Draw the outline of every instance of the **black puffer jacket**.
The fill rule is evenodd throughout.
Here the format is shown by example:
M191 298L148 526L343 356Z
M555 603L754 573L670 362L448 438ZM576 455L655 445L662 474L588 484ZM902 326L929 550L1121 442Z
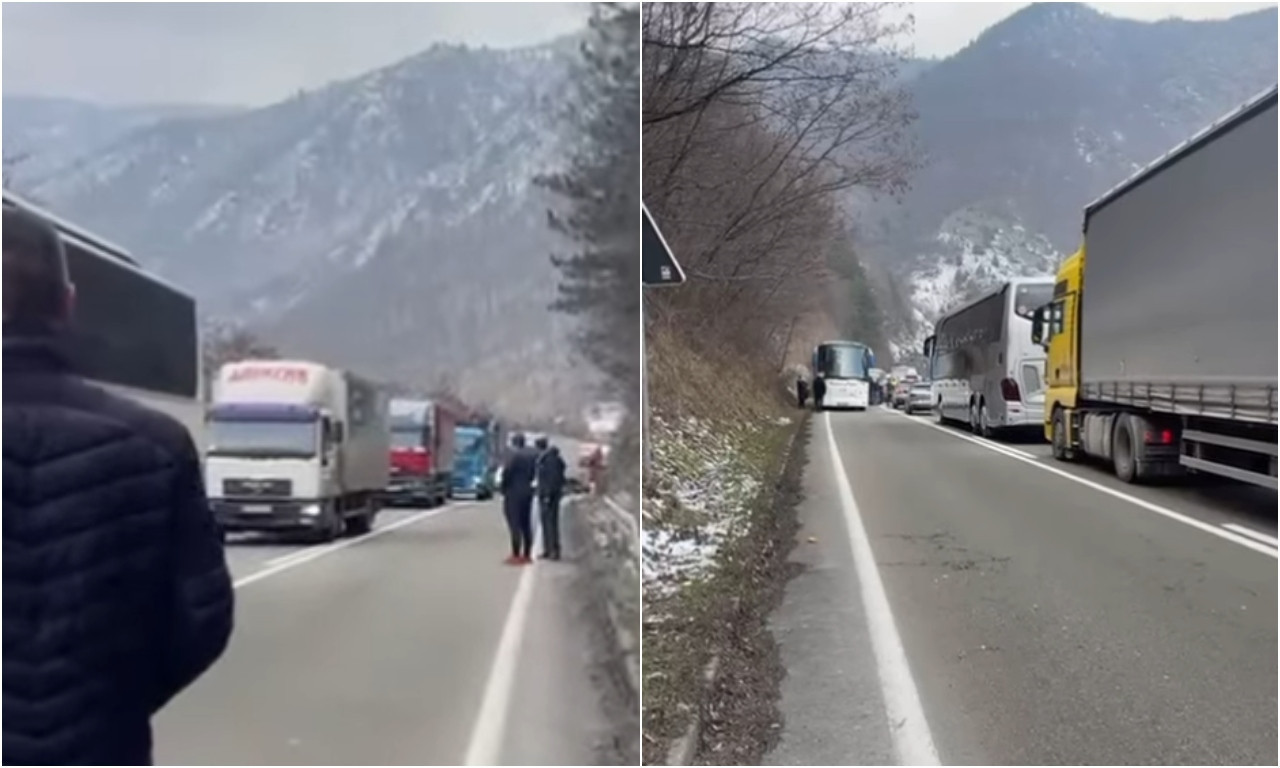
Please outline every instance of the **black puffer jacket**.
M566 481L566 464L560 453L559 448L551 445L538 461L537 486L538 494L543 497L562 495Z
M150 717L209 667L224 651L233 623L233 592L219 533L205 499L198 455L187 432L176 421L110 394L73 376L56 344L47 337L12 338L6 328L3 359L3 764L139 765L151 763Z
M523 447L512 451L503 469L500 491L507 497L516 498L532 497L532 488L537 476L538 451L529 447Z

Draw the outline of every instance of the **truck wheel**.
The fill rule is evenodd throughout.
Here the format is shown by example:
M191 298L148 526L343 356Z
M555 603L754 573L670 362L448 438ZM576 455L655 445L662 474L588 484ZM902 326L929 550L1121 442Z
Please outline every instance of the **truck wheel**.
M347 519L345 527L345 535L349 537L360 536L369 533L373 528L376 512L372 507L368 507L362 514Z
M1134 431L1132 427L1132 421L1127 414L1121 414L1116 419L1113 430L1112 445L1112 453L1114 472L1118 479L1126 483L1133 483L1138 479L1137 456Z
M310 538L319 543L328 543L340 537L346 528L345 523L341 514L338 510L335 502L332 506L328 507L322 515L323 519L320 526L315 530Z
M1071 461L1074 457L1074 453L1069 446L1069 433L1065 413L1061 408L1056 408L1051 423L1051 441L1053 456L1057 461Z

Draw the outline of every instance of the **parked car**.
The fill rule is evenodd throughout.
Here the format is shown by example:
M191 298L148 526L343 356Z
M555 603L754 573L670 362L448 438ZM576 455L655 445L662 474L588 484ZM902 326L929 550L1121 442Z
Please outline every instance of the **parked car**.
M909 415L916 413L931 411L933 406L931 383L922 381L911 384L908 394L904 411Z
M895 409L905 409L907 405L909 393L912 386L910 382L903 381L896 384L892 393L891 406Z

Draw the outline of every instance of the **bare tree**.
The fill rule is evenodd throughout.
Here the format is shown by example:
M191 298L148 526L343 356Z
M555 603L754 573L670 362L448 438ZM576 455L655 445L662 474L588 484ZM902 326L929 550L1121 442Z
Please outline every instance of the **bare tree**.
M211 383L220 368L225 364L242 360L265 359L280 359L280 354L275 347L265 343L251 332L242 328L216 328L209 330L204 334L202 356L206 383Z
M888 22L888 4L652 3L644 6L644 185L646 200L693 278L687 289L651 298L655 315L716 343L730 339L745 349L774 354L786 346L789 321L830 296L832 258L855 260L841 209L841 193L854 187L874 194L900 194L918 160L907 128L913 118L906 92L893 82L902 53L893 43L912 21ZM874 301L865 290L856 300Z

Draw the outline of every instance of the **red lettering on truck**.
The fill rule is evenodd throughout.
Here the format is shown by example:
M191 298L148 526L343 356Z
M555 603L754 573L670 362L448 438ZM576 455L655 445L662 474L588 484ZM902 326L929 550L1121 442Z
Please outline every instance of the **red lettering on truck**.
M305 384L308 379L308 371L304 368L281 366L253 366L234 369L228 378L229 382L269 379L294 384Z

